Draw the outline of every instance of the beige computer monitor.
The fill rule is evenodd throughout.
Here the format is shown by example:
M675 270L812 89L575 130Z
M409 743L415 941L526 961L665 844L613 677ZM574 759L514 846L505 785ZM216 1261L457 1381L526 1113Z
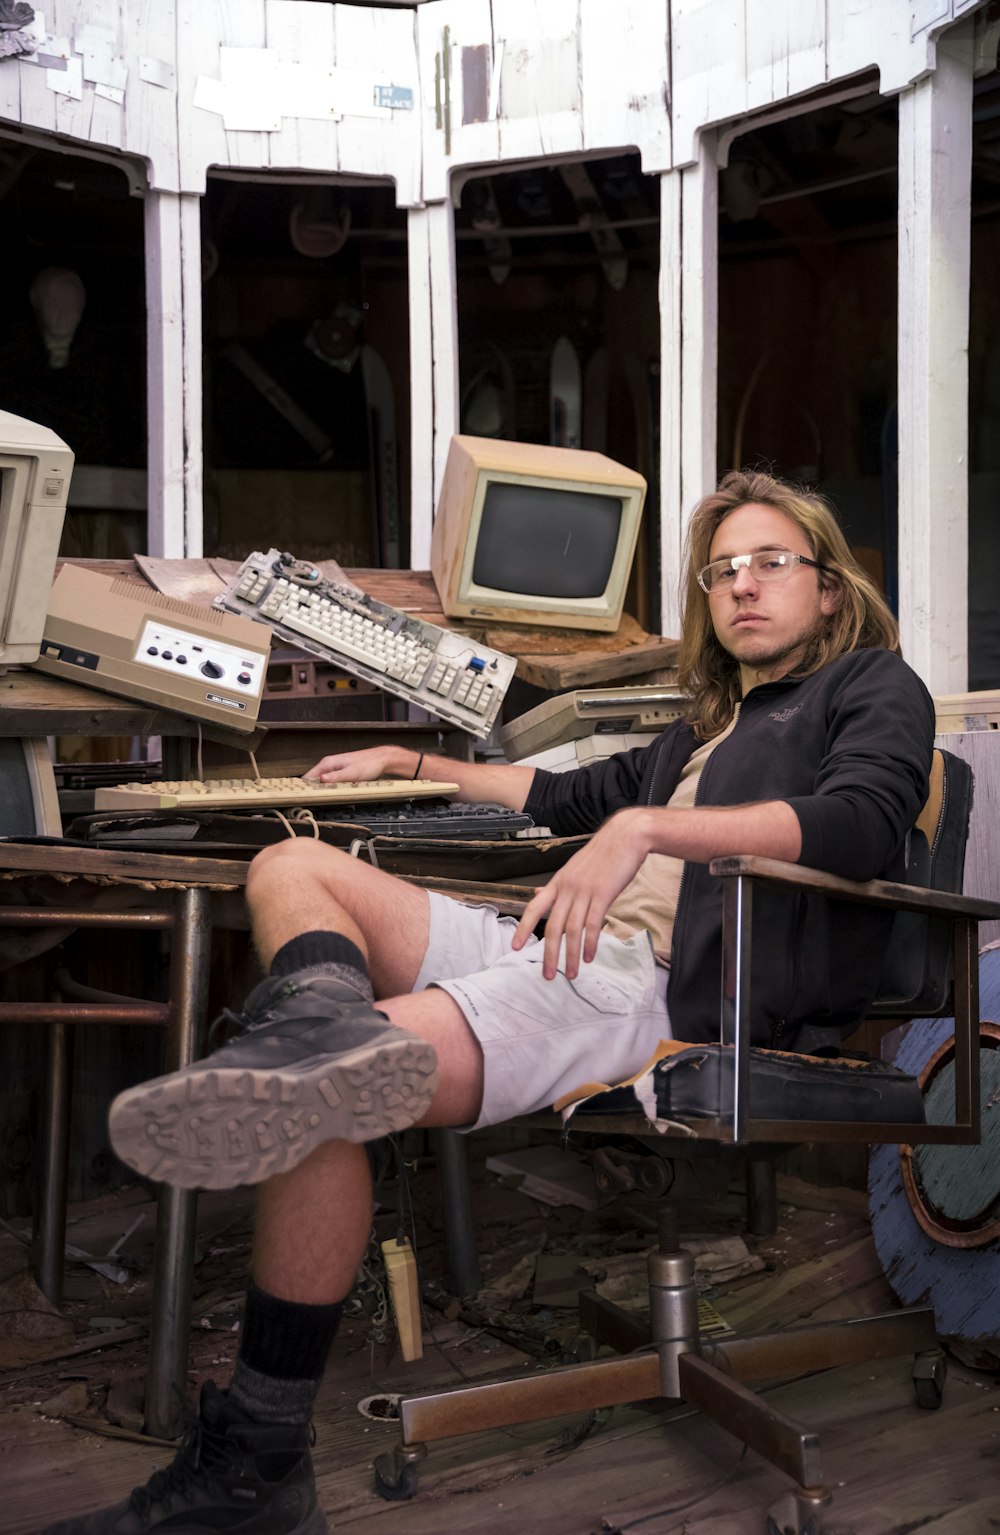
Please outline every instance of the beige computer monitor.
M431 568L444 612L454 618L614 632L619 625L641 519L647 483L640 474L595 452L458 435L451 442L432 535Z
M38 657L48 602L61 537L74 454L52 430L0 410L0 671L13 664L31 663Z

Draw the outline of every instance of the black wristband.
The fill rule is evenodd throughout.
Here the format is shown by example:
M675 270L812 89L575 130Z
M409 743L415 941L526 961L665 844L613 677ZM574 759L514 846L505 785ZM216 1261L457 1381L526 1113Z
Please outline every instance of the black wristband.
M419 776L420 771L425 755L422 751L419 756L415 770L411 777L411 781L416 780Z

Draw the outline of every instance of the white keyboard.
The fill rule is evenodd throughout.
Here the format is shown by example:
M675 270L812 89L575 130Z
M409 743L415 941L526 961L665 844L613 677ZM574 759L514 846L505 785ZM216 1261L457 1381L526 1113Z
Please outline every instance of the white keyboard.
M94 810L141 811L170 809L189 810L292 808L299 807L330 807L335 805L444 796L457 792L458 784L421 779L391 779L323 784L295 777L291 778L237 779L217 779L129 783L96 789Z
M216 600L216 605L232 612L266 621L280 637L481 737L489 735L515 671L516 661L456 631L443 629L343 585L326 580L316 567L273 549L251 554Z

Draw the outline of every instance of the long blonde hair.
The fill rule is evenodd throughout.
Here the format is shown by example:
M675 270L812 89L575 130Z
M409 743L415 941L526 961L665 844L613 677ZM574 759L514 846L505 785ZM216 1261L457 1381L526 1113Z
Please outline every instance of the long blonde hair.
M697 583L697 572L709 562L711 544L717 528L728 515L746 504L759 503L783 513L803 531L813 556L825 569L817 575L824 589L836 588L841 600L812 639L794 676L807 676L843 654L863 648L884 648L899 654L898 626L880 591L852 554L830 505L820 496L789 485L762 471L740 470L727 473L716 491L702 498L691 517L686 540L686 571L677 682L691 700L689 717L702 741L711 739L729 724L741 695L739 663L720 645L711 620L708 598Z

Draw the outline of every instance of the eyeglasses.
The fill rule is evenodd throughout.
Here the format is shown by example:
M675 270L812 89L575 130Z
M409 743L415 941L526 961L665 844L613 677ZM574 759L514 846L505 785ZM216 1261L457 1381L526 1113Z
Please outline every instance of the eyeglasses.
M802 564L818 570L827 570L825 566L814 560L800 554L774 549L739 555L713 561L697 571L697 580L702 589L710 595L715 595L732 587L740 568L746 569L756 581L784 580L792 573L796 565Z

